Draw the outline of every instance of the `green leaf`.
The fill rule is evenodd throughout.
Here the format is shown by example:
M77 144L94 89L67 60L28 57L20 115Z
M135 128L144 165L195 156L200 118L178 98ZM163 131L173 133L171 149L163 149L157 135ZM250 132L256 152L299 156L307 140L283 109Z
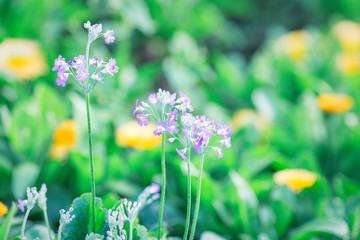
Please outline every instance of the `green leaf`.
M65 225L62 232L62 240L83 240L89 232L90 226L90 218L89 220L90 213L91 203L90 205L91 199L91 193L84 193L81 197L77 198L73 201L72 206L75 210L71 213L76 216L70 223ZM105 229L106 221L105 223L106 213L106 209L102 209L102 202L100 198L96 198L95 204L96 220L96 233L103 234L106 232Z
M25 195L27 186L28 187L32 187L35 182L39 174L39 168L36 164L29 162L25 162L15 167L12 180L11 186L13 194L15 198L23 198Z
M241 222L246 233L251 233L252 231L252 227L258 220L257 221L258 211L258 207L259 203L257 198L255 194L247 183L244 178L243 178L234 171L231 171L229 174L231 180L235 186L238 194L239 199L240 197L239 207L239 211Z
M11 207L7 215L0 228L0 239L6 240L8 236L9 231L11 226L12 220L16 213L18 208L17 207L16 203L13 202Z
M48 232L47 228L43 225L36 225L30 228L31 229L26 230L25 234L25 238L28 239L34 239L38 238L42 240L50 240L48 233Z
M203 233L202 232L200 240L224 240L226 239L212 232L208 231Z
M296 240L309 239L313 236L319 236L319 234L335 236L341 239L347 239L349 234L349 228L346 222L340 219L316 219L306 223L293 231L290 235L290 240Z
M137 228L137 240L147 240L148 238L148 234L147 230L144 226L140 225L138 225Z

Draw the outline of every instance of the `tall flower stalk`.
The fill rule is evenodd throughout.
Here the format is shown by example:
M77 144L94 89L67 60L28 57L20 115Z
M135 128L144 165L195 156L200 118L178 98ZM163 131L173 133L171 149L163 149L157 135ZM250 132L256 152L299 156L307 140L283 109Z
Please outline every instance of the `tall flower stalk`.
M191 168L190 155L190 151L188 151L188 154L187 159L188 157L187 166L187 183L188 187L187 192L187 212L186 217L185 228L184 233L183 240L186 240L188 235L190 223L191 207Z
M182 111L183 114L188 110L192 111L193 108L188 97L181 92L179 92L179 97L176 99L176 93L172 93L159 89L157 93L151 93L148 97L148 102L141 101L140 105L137 99L134 109L131 114L137 118L140 126L148 126L148 117L152 117L156 121L155 126L154 135L157 136L162 135L161 171L162 173L161 193L159 217L158 236L158 240L160 240L162 234L161 230L164 210L166 190L166 171L165 152L166 134L174 136L180 137L178 133L179 131L178 127L179 125L176 120L178 119L178 111ZM169 142L171 142L172 137Z
M99 59L95 56L89 59L90 49L91 43L100 37L104 37L106 45L112 43L115 39L113 30L108 30L104 33L102 33L102 24L96 24L92 25L88 20L84 25L84 28L88 30L88 38L85 55L80 55L68 62L60 55L55 61L55 66L53 67L53 71L57 71L58 78L56 80L57 85L60 86L65 87L67 81L70 75L73 77L74 81L81 89L85 95L86 101L88 128L89 151L91 178L91 190L92 194L91 203L91 216L92 230L95 234L96 223L95 208L95 200L96 196L95 187L95 180L93 156L92 145L91 123L90 110L90 94L98 82L103 83L103 74L107 74L113 76L118 70L115 59L109 59L109 62L105 62L104 59Z
M161 237L161 232L163 215L165 200L166 179L166 172L165 153L165 144L166 140L165 137L165 133L163 133L162 136L162 146L161 163L162 181L162 185L161 183L163 194L161 194L160 205L159 216L158 235L158 239L162 238Z

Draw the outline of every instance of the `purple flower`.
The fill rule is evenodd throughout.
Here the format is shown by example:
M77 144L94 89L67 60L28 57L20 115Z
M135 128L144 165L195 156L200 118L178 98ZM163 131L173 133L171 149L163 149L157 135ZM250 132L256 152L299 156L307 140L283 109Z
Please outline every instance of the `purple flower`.
M87 79L89 76L89 74L85 68L80 68L76 71L77 77L77 79L81 81L83 81L87 80Z
M148 117L142 112L138 114L137 113L136 117L138 120L138 124L141 126L147 126L148 124L147 119L148 121Z
M177 109L175 109L175 110L171 112L168 114L168 118L171 120L169 121L173 120L177 120L178 118Z
M155 123L155 126L156 128L153 133L156 136L161 135L161 134L166 132L166 128L165 125L166 125L164 121L160 122Z
M89 60L89 64L91 65L98 66L98 61L97 63L98 59L95 55L94 57Z
M222 148L220 147L213 147L213 151L214 150L218 153L218 157L219 159L223 157Z
M176 139L177 138L172 137L174 138L169 138L167 141L170 143L174 142Z
M62 70L58 72L58 78L56 80L57 85L60 86L65 87L65 85L69 75L69 73L66 73Z
M106 74L111 74L109 75L114 76L114 73L118 72L119 67L116 66L116 60L112 58L111 58L107 64L105 62L105 68L101 71Z
M199 150L202 145L203 141L203 139L205 138L201 137L194 146L194 149L196 153L199 153Z
M176 93L171 94L168 98L167 101L170 105L174 105L176 101Z
M172 120L171 119L168 123L168 126L167 124L166 129L170 135L172 135L178 132L180 130L177 128L179 125L176 121Z
M80 68L85 68L86 63L85 60L84 55L79 55L79 56L74 58L72 65L73 67L77 69Z
M25 207L22 199L18 199L18 206L21 211L24 212L25 209L23 208Z
M148 100L152 105L156 105L158 103L158 99L155 93L152 93L148 96Z
M130 114L134 116L135 116L135 113L139 110L138 99L137 99L135 104L134 109Z
M108 30L104 33L105 43L108 44L113 43L115 39L114 35L114 31L112 30Z
M104 78L101 77L101 73L99 72L97 73L93 73L91 77L93 79L98 81L102 83L105 83L101 80Z
M63 69L64 63L66 66L65 58L63 58L60 54L56 60L55 58L55 63L53 68L51 69L54 71L61 71Z
M230 148L231 146L231 138L226 136L225 136L223 140L220 140L221 146L222 148L224 144L226 147L226 148Z
M182 104L177 107L181 110L182 110L183 114L188 108L191 113L193 110L193 106L191 105L191 101L189 97L181 91L179 91L179 97L177 101L177 102L182 103Z
M177 153L186 161L188 161L188 159L185 155L187 149L185 148L181 150L179 150L176 148Z
M151 185L147 187L147 190L151 193L153 194L161 192L160 191L160 186L158 184L152 183Z
M220 121L218 124L218 127L216 129L216 134L218 134L222 137L228 136L231 135L232 132L226 124L223 125Z

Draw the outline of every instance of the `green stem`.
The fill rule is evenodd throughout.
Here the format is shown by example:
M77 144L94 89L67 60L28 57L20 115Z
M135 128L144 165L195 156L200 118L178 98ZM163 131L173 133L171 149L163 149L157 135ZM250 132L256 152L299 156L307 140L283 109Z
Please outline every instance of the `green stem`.
M161 193L160 206L159 219L158 236L158 240L160 240L161 236L162 221L163 215L164 205L165 201L166 183L166 173L165 154L165 141L166 141L165 137L165 133L163 133L162 136L162 150L161 161L162 179Z
M133 224L130 220L129 234L129 240L132 240L132 234L133 228Z
M188 151L188 158L187 164L188 170L188 179L187 185L188 183L187 201L187 211L185 229L183 239L184 240L186 240L188 235L190 222L191 208L191 177L190 154L190 148Z
M64 225L60 224L58 234L58 238L56 239L61 240L61 234L63 226Z
M21 229L21 240L24 240L24 236L26 223L30 212L30 209L27 209L27 210L24 217Z
M195 233L196 226L199 209L200 205L201 189L201 185L202 175L203 165L204 155L202 155L200 165L199 172L197 189L197 193L195 207L194 216L191 231L189 240L193 240Z
M95 232L95 187L95 182L94 169L94 165L92 153L92 140L91 129L90 110L90 94L86 94L86 101L87 111L88 129L89 149L90 162L91 176L91 181L92 201L92 216L91 214L92 222L92 232L96 233Z
M46 225L48 230L49 238L51 240L52 240L51 231L50 225L49 222L47 213L47 209L45 209L47 208L43 209L44 216Z

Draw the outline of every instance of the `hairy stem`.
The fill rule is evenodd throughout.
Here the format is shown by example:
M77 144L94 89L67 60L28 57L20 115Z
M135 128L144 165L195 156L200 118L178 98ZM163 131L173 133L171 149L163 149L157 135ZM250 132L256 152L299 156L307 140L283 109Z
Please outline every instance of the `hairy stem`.
M95 232L95 195L95 184L94 165L92 151L92 140L91 129L90 110L90 94L86 94L86 101L87 111L88 129L89 149L90 164L91 174L91 179L92 203L92 212L91 217L92 221L92 232L96 233Z
M31 209L27 208L22 224L21 231L21 240L24 240L24 236L26 223L30 212L30 210Z
M184 233L183 240L186 240L188 235L190 222L191 208L191 178L190 153L190 148L188 151L188 160L187 164L188 170L187 177L188 177L187 181L188 186L187 199L187 211L185 228Z
M164 205L165 201L166 183L166 173L165 154L165 141L166 141L165 137L165 133L163 133L162 136L162 150L161 161L162 179L161 193L160 206L159 219L158 236L158 240L160 240L161 236L162 221L163 215Z
M195 233L195 232L197 221L198 214L200 205L201 191L201 185L202 175L203 165L204 155L202 155L200 165L199 172L197 189L197 193L195 207L194 215L193 220L190 236L189 240L193 240Z
M49 238L51 240L52 240L51 230L49 222L47 213L47 209L45 209L47 208L43 209L44 216L46 225L48 230Z

